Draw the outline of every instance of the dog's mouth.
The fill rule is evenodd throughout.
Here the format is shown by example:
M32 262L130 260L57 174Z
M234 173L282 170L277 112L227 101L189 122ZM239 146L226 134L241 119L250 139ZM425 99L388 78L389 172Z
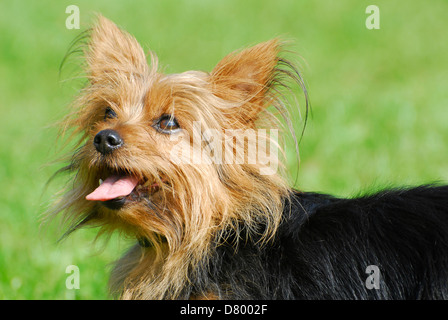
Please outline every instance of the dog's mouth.
M151 180L141 181L137 177L130 175L118 173L108 176L105 180L99 179L99 186L92 192L86 196L86 200L93 201L100 201L105 206L111 209L118 210L128 201L137 201L143 198L147 198L159 191L160 187L158 183L149 181Z

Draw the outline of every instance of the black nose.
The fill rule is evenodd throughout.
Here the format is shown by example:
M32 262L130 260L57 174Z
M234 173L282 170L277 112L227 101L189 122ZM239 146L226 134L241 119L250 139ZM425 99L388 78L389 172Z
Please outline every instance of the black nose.
M123 145L123 141L119 134L115 131L110 129L106 129L99 132L98 132L94 138L93 143L97 151L104 155L108 154L114 150L119 148Z

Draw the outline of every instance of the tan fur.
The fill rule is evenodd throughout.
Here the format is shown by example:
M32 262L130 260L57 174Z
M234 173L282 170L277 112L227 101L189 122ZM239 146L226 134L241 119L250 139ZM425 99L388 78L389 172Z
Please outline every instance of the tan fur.
M150 124L163 114L175 114L183 130L194 136L192 121L199 121L203 130L214 129L224 138L227 134L226 129L271 128L277 125L277 119L265 111L271 105L283 110L281 97L274 88L281 46L278 40L272 40L227 56L210 73L191 71L180 74L166 75L159 73L156 56L151 53L149 66L142 48L134 38L101 16L92 31L89 46L85 49L86 73L89 83L75 102L74 110L65 122L64 131L71 132L70 138L78 139L78 148L71 157L71 164L65 168L73 173L52 214L62 213L69 226L69 232L85 225L100 226L100 234L120 230L140 238L149 239L152 245L149 249L135 245L117 264L111 276L111 290L124 299L175 299L188 283L189 273L200 265L206 264L212 244L221 230L236 227L236 223L243 223L249 230L262 218L268 226L261 240L268 242L275 232L281 218L283 198L287 196L289 188L280 174L262 175L258 173L263 164L204 164L175 164L169 156L175 142L154 130ZM84 198L96 188L105 167L122 169L144 181L156 181L162 189L149 200L156 207L151 211L145 202L135 201L118 211L110 210ZM104 129L117 130L126 144L105 160L91 145L95 134ZM116 112L117 118L104 121L104 109L109 106ZM225 148L234 152L233 139L222 139ZM218 297L207 291L203 297ZM274 143L267 134L267 143ZM247 146L243 146L247 158ZM198 148L205 149L203 142Z

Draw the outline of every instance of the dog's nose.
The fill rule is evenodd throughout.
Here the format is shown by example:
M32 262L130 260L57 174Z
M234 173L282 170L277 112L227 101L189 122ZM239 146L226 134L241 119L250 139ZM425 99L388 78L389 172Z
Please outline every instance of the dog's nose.
M119 134L115 131L110 129L106 129L99 132L98 132L94 138L93 143L97 151L104 155L108 154L114 150L119 148L123 145L123 141Z

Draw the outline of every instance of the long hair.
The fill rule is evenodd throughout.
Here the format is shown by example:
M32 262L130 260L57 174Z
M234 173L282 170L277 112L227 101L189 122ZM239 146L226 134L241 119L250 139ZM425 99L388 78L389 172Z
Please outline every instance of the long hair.
M170 75L160 74L156 55L150 52L150 65L137 40L103 17L99 17L99 21L91 31L90 40L84 49L87 84L73 104L73 110L63 123L63 134L76 142L68 164L60 172L69 172L69 182L53 208L51 215L61 214L68 227L67 234L85 225L98 226L101 234L119 230L132 234L148 245L135 245L116 265L111 276L111 289L123 298L159 299L180 297L191 276L197 269L207 267L207 260L216 244L226 241L226 230L245 230L236 241L245 241L244 237L256 237L261 245L268 243L275 233L281 221L284 201L289 195L290 189L286 180L276 169L283 167L281 142L278 141L279 115L285 119L286 125L292 132L285 93L293 82L297 84L305 91L307 111L308 100L302 78L292 64L281 57L282 45L279 40L275 39L227 56L209 73L194 71ZM116 212L84 198L98 186L98 180L108 174L132 175L144 185L157 185L157 193L150 197L137 194L138 200ZM95 134L103 129L112 129L118 132L125 142L124 147L107 156L98 154L92 145ZM175 115L183 130L175 139L159 133L151 125L153 119L162 114ZM180 146L181 153L188 149L189 161L176 161L172 151ZM104 114L107 108L114 111L114 118ZM197 155L202 161L193 161Z

